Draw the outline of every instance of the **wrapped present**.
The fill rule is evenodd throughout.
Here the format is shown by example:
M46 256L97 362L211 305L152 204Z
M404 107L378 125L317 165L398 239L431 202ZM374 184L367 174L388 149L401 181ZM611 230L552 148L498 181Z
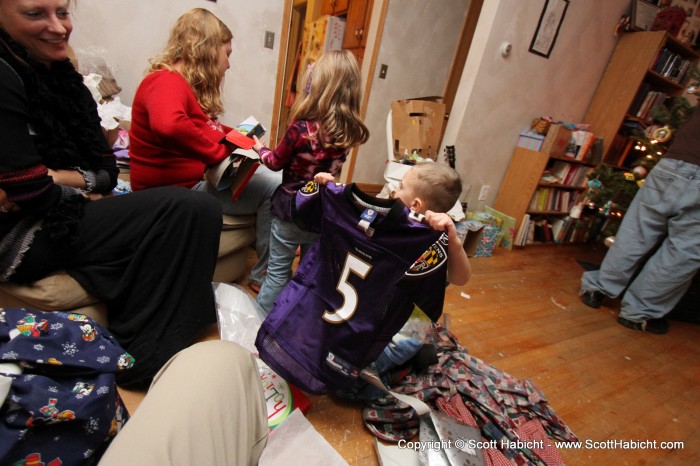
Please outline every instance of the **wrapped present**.
M500 237L500 226L496 225L483 223L472 218L468 218L467 220L455 223L458 235L462 241L464 249L469 257L490 257ZM499 219L486 218L487 221L497 221L501 219ZM469 212L467 218L471 214L475 214L475 212ZM484 214L482 211L478 214Z
M518 141L517 146L520 147L536 151L539 151L541 148L545 139L545 136L532 131L524 131L520 133Z
M501 228L503 220L499 217L490 213L482 211L472 211L466 213L466 220L473 220L481 223L485 225L492 225Z
M474 257L488 257L492 256L495 247L500 238L500 234L501 230L500 227L492 225L484 225L479 242L476 247Z

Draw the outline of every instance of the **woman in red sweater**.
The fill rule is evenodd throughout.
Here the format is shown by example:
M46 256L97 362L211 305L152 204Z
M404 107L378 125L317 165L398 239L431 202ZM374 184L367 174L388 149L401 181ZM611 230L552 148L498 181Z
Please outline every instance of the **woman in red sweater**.
M182 15L176 22L164 51L152 61L147 74L137 90L132 107L132 121L130 131L131 184L134 191L160 186L176 185L211 193L221 202L224 214L233 215L256 215L256 250L259 260L248 277L253 287L261 283L269 255L269 235L272 218L270 211L270 200L274 191L281 181L281 175L260 166L241 195L234 202L230 190L218 191L202 178L206 168L220 162L230 154L233 148L224 141L224 135L231 130L217 119L223 112L221 97L224 75L229 66L229 59L232 49L232 34L228 27L207 9L195 8Z

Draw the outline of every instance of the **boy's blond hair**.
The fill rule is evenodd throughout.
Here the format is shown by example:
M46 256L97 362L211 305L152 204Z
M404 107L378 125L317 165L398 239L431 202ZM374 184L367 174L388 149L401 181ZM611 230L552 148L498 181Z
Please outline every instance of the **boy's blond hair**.
M458 200L462 191L462 185L461 178L458 172L449 166L435 162L428 162L419 164L411 168L415 183L412 187L415 192L416 196L423 200L428 209L435 212L444 213L450 210Z

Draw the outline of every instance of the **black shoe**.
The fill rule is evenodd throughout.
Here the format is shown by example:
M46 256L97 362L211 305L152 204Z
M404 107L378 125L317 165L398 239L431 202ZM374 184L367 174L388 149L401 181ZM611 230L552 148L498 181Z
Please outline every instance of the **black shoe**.
M633 330L658 334L664 334L668 333L669 325L668 320L664 318L643 320L641 321L636 321L630 320L619 315L617 321L622 325Z
M587 291L581 290L579 294L583 303L589 307L597 309L600 308L606 296L604 293L597 291Z

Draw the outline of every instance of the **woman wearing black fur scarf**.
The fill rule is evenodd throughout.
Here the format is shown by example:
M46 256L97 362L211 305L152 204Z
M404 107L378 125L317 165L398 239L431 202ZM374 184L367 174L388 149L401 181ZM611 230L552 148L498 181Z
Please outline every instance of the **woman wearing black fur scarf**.
M28 284L63 268L89 293L107 305L110 330L136 361L133 368L119 374L118 381L123 386L145 386L169 358L192 342L200 330L217 321L211 282L217 254L221 221L220 205L210 195L177 188L165 188L111 197L118 175L115 159L103 136L95 102L68 58L68 41L72 28L68 0L0 0L0 225L0 280Z

